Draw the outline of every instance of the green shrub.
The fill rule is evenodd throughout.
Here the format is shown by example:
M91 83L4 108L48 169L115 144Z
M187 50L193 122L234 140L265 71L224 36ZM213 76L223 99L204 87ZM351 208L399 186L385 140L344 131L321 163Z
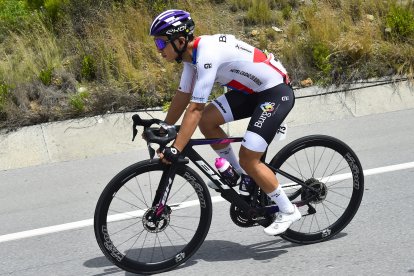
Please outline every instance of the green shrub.
M82 60L81 76L83 80L84 79L90 81L94 80L96 77L96 64L95 60L92 56L88 55L86 55Z
M164 112L168 112L169 108L170 108L171 102L169 101L164 101L162 107L162 111Z
M248 9L246 17L246 22L250 24L266 24L271 22L272 20L272 13L270 9L269 4L267 0L253 0L251 7Z
M40 9L43 5L44 7L44 4L45 0L25 0L26 3L29 8L33 10Z
M153 15L154 16L155 16L168 9L173 8L174 4L175 1L171 0L148 0L150 1L145 1L147 4ZM176 8L175 6L174 8Z
M13 0L0 0L0 19L4 20L5 22L16 21L20 19L29 15L28 11L24 2L25 1Z
M13 30L17 30L21 28L26 22L29 18L30 14L26 6L24 1L14 0L0 0L0 40L3 40L4 37L8 35L8 31Z
M291 19L293 10L292 6L289 5L285 6L282 10L283 17L286 21L287 20Z
M66 6L70 3L69 0L25 0L26 3L29 8L33 10L40 10L44 9L45 12L52 22L56 22L59 18L63 16L63 11Z
M403 40L409 37L414 34L414 17L413 13L414 13L413 9L408 5L405 7L398 5L393 4L391 7L386 18L386 23L387 27L391 28L391 34L395 39Z
M53 72L53 68L46 68L48 69L43 69L40 71L39 78L44 85L50 85L52 81Z
M51 18L52 22L56 22L62 15L62 12L65 6L67 5L68 1L69 0L45 0L44 6L46 11L47 11L48 16Z
M230 3L230 7L231 11L235 12L239 10L247 11L251 6L252 4L252 0L231 0Z
M74 112L80 113L84 112L86 108L86 103L89 97L90 97L90 93L86 91L82 92L80 92L70 97L69 103L71 107L76 111Z
M329 61L330 50L329 49L325 44L321 43L316 43L312 48L312 56L313 62L316 67L322 71L323 75L327 76L328 75L330 74L332 67L332 66Z
M10 93L9 88L9 86L4 83L1 83L0 81L0 111L2 111L6 103Z

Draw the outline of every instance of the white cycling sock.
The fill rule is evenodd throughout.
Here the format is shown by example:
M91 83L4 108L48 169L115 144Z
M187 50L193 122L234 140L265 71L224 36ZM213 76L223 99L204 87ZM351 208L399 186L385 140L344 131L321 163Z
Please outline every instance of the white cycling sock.
M226 159L233 167L237 173L242 174L242 173L246 174L244 170L242 169L234 152L231 145L229 144L226 148L214 151L221 157Z
M285 213L293 213L294 211L294 207L293 205L288 198L281 186L279 185L276 190L275 190L272 192L267 194L271 200L275 202L278 205L280 212Z

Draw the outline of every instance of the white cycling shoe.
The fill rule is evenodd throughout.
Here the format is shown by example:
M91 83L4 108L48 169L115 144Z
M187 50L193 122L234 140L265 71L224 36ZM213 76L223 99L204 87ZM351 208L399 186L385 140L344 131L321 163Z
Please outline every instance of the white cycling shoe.
M276 213L276 218L272 224L266 228L264 228L264 232L268 235L279 235L283 233L290 227L292 223L299 220L302 216L296 205L294 205L294 212L292 213L284 213L280 212Z

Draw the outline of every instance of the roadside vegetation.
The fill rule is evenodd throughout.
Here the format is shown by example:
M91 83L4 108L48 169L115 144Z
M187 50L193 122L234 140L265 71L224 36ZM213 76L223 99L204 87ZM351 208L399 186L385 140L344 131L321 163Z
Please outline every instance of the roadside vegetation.
M398 76L413 78L414 70L414 1L376 0L187 0L94 0L0 0L0 130L46 122L78 117L156 107L167 105L178 85L181 70L179 65L165 63L157 52L147 31L152 18L160 12L169 8L180 8L190 11L196 23L196 34L231 33L262 49L275 53L289 70L294 86L317 84L322 86L343 84L371 78L394 78Z

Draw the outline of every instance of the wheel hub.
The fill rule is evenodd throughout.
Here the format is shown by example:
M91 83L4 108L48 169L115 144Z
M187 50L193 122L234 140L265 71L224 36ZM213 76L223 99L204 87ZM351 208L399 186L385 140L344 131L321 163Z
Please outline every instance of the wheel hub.
M305 201L309 199L309 197L313 199L309 202L316 204L320 203L325 200L328 192L328 188L327 188L326 184L325 184L314 178L311 178L306 181L305 182L306 185L311 188L316 190L315 192L311 190L307 189L303 189L301 196L301 199Z
M170 220L170 218L171 210L169 206L165 206L161 214L157 216L156 214L157 210L157 206L150 208L145 212L145 213L142 220L143 226L148 232L154 233L158 233L164 231L169 224Z

